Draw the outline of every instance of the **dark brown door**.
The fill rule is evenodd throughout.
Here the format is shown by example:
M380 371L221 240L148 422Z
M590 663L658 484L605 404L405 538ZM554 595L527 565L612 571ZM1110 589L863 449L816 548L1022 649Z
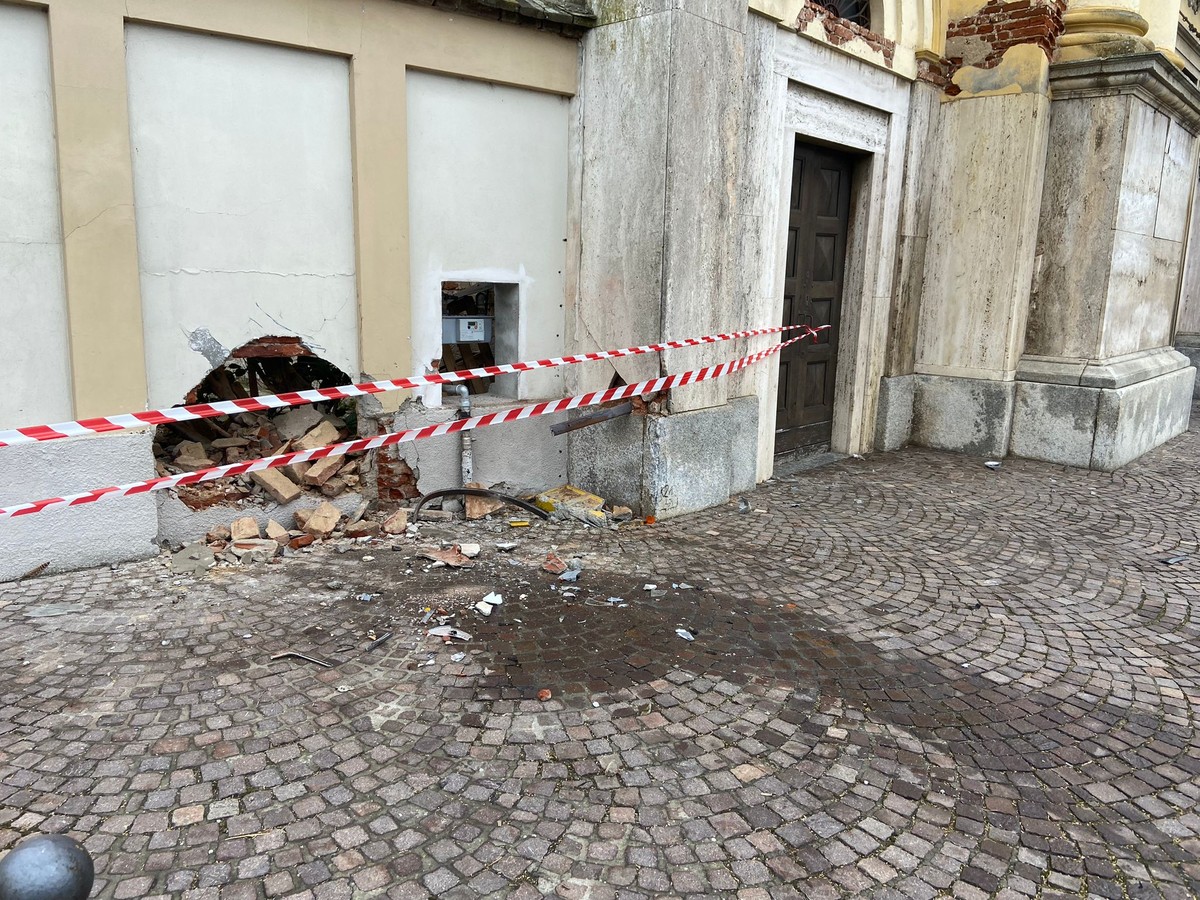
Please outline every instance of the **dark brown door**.
M796 141L785 273L783 324L831 325L815 342L809 339L793 345L781 353L775 445L776 453L828 445L832 429L835 376L849 215L852 157Z

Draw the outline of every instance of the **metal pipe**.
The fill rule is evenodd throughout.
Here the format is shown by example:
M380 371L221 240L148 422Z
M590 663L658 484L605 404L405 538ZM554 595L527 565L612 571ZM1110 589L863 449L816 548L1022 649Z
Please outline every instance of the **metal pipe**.
M474 482L473 469L472 439L469 431L462 431L461 436L461 464L462 484L464 487ZM472 407L468 387L464 384L457 384L456 389L459 396L459 407L458 418L463 419L471 418Z

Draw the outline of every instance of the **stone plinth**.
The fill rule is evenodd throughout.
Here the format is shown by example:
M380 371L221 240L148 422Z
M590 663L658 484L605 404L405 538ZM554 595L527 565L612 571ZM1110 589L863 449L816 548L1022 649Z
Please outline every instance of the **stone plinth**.
M1058 63L1051 68L1050 138L1039 227L1037 276L1030 306L1024 353L1018 371L1011 449L1021 456L1108 470L1116 468L1187 428L1194 373L1187 358L1171 348L1176 301L1200 125L1200 93L1159 53Z

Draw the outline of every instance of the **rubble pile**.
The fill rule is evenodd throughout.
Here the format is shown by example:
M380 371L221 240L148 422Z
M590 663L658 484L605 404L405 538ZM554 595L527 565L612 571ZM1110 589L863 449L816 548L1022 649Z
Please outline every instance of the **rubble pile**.
M153 449L159 476L197 471L211 467L290 452L308 450L351 439L351 430L344 419L313 404L274 412L246 413L220 420L203 420L160 426ZM192 509L203 509L217 504L247 501L290 503L306 493L330 498L358 490L365 471L364 453L355 453L199 484L179 487L179 498Z

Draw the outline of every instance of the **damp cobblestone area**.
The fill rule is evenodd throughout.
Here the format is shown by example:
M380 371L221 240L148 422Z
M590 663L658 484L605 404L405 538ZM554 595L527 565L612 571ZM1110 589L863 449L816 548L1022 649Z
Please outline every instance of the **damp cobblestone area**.
M521 531L498 525L427 526L420 541L339 542L269 564L177 577L164 559L0 585L0 852L33 832L66 832L82 840L97 861L96 897L258 898L457 897L1195 897L1200 890L1200 784L1197 500L1200 433L1197 428L1114 475L1013 460L992 472L979 460L915 449L851 460L768 483L738 504L650 527L602 531L548 524ZM432 568L416 551L440 541L475 540L484 548L471 569ZM564 582L540 568L548 551L583 563L578 583ZM447 644L424 633L442 609L472 638ZM470 608L491 590L505 598L486 618ZM271 657L291 649L335 665Z

